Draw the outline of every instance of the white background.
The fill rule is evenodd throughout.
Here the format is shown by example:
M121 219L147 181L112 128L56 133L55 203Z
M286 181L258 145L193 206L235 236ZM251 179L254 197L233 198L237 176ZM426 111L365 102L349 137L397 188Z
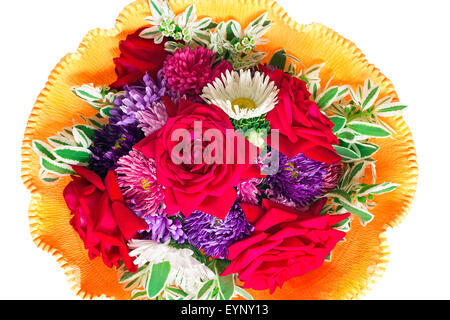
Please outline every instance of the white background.
M410 106L405 118L412 130L417 149L420 175L417 193L411 212L401 225L388 233L391 250L391 258L384 276L374 287L365 299L450 299L450 293L450 211L448 203L450 197L449 150L450 107L449 103L450 87L449 1L381 0L374 1L358 0L278 0L291 17L302 23L321 22L356 43L366 55L369 61L377 66L395 85L401 100ZM2 1L0 16L0 159L1 163L0 180L0 299L77 299L66 282L64 274L53 258L35 247L29 234L27 212L30 196L20 180L20 146L29 113L51 70L66 53L75 51L86 32L96 27L111 28L118 14L131 0L27 0L15 1Z

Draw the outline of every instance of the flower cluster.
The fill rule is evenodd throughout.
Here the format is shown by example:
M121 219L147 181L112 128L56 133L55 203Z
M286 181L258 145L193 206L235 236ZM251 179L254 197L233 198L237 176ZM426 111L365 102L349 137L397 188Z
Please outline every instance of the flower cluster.
M389 192L399 185L390 183L363 184L360 179L367 168L375 165L372 156L380 149L368 139L390 137L389 127L379 118L397 114L405 108L388 97L378 98L380 88L369 80L357 90L347 85L321 87L319 73L321 64L298 72L294 61L286 67L288 56L284 50L277 51L268 64L260 64L266 54L257 48L267 41L261 38L273 25L264 13L242 30L240 24L233 20L213 24L211 17L197 20L194 4L176 16L167 1L149 0L152 16L145 19L152 25L127 36L119 45L120 55L115 60L117 80L100 88L86 83L73 88L73 93L96 110L97 115L48 139L51 146L41 141L34 141L32 146L42 161L41 179L46 183L56 183L60 177L71 175L73 180L64 189L64 198L72 214L71 224L83 241L91 259L101 257L108 267L117 267L122 283L133 290L133 299L230 299L237 295L249 296L235 281L238 277L246 288L274 291L290 279L319 268L349 229L352 213L365 225L374 217L369 211L373 195Z

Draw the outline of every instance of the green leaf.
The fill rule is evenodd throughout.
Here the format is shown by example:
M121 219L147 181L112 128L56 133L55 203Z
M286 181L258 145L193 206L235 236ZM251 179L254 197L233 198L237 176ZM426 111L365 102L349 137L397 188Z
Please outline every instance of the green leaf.
M225 300L230 300L234 293L235 288L233 275L232 274L222 277L221 275L219 278L219 289Z
M166 261L161 263L153 265L152 267L150 276L147 281L146 286L147 295L150 299L154 298L160 294L164 289L166 285L171 268L170 262Z
M364 162L360 162L353 167L346 176L344 181L343 182L344 185L348 185L358 173L359 173L364 169L365 165L365 163Z
M230 20L226 25L226 39L229 41L231 41L235 39L236 38L240 39L240 33L238 27L238 23L232 20Z
M95 136L95 129L89 126L85 125L76 125L73 127L84 132L88 138L92 140Z
M334 125L333 130L333 134L335 134L338 132L345 126L346 122L346 118L339 116L333 116L329 117L329 119Z
M338 139L340 139L348 143L353 143L356 137L356 136L352 131L348 130L344 130L337 135Z
M235 289L236 293L242 297L247 300L254 300L250 293L249 293L244 289L238 286L235 286Z
M152 27L150 28L144 29L140 34L139 36L143 38L150 39L161 33L161 32L158 27Z
M381 126L377 124L370 123L359 121L353 121L349 123L348 122L347 127L362 135L369 137L378 137L383 138L391 136L391 133Z
M42 181L48 184L52 184L59 180L61 178L59 177L53 178L45 177L40 179L42 180Z
M340 229L342 231L347 230L348 232L347 226L351 220L349 219L351 218L348 218L343 220L337 224L332 227L335 229Z
M107 118L107 119L112 117L111 112L110 114L111 110L116 109L113 107L104 107L100 109L100 114L103 118Z
M363 186L359 191L358 195L360 196L364 196L370 194L378 195L390 192L398 188L399 186L398 184L388 183L381 183L383 184L367 185Z
M333 147L338 155L339 155L345 159L343 160L356 160L360 159L360 157L357 153L352 150L342 146L334 145L333 146Z
M129 271L124 272L119 281L121 283L128 281L132 278L137 275L142 271L148 267L148 264L145 265L139 268L138 269L136 273L128 272Z
M362 224L365 225L373 220L374 216L372 214L365 210L361 209L350 203L347 203L341 202L342 206L350 213L355 215L358 216L361 221Z
M390 104L385 104L380 106L376 108L376 112L377 116L384 117L390 117L401 114L408 107L405 105L403 105L399 103L388 103Z
M328 192L326 196L331 198L335 198L339 200L341 200L341 202L346 202L351 203L351 199L350 195L346 192L342 190L338 189L331 190L333 191Z
M75 142L82 147L87 149L88 148L91 146L92 142L90 138L81 130L77 128L74 128L73 130L74 138Z
M264 13L257 18L252 22L251 23L250 25L254 27L261 23L261 21L264 21L267 15L266 11L265 13Z
M186 24L188 23L193 11L194 11L195 7L194 5L190 5L186 10L185 13L186 11L185 19L184 23Z
M59 137L52 137L48 138L48 140L52 145L57 146L69 146L70 144Z
M379 149L379 146L376 145L372 143L366 143L356 142L355 145L357 147L361 154L361 158L366 158L370 157L376 153Z
M202 287L199 291L197 295L198 300L199 299L202 299L205 294L207 294L211 289L214 283L214 279L210 279L212 280L207 281Z
M162 16L162 13L158 5L154 0L150 0L149 5L150 3L151 11L153 15Z
M56 157L53 151L52 152L52 147L51 147L45 143L38 140L33 140L32 143L32 147L36 154L40 157L42 157L47 158L51 160L56 160Z
M283 49L276 51L273 55L269 63L271 65L278 68L279 69L284 71L285 69L287 59L286 55L286 51Z
M188 294L182 290L177 288L171 287L166 287L165 290L166 291L174 295L183 297L183 298L187 297Z
M53 160L42 158L41 159L41 167L49 171L58 175L71 175L75 174L75 173L69 165L62 163L57 162Z
M134 291L133 291L132 295L131 300L135 300L139 298L144 298L146 295L146 291L136 290Z
M362 104L362 109L365 110L371 107L374 103L378 97L380 91L380 87L379 86L375 86L377 87L372 88L365 99Z
M54 152L58 160L73 165L87 164L91 155L91 151L85 148L80 147L66 146L64 147L60 147L54 150Z
M125 285L124 289L127 289L134 285L139 279L140 278L136 278L132 280Z
M317 103L320 109L324 109L330 106L336 98L338 95L339 91L339 87L332 87L330 88L320 96L319 100Z

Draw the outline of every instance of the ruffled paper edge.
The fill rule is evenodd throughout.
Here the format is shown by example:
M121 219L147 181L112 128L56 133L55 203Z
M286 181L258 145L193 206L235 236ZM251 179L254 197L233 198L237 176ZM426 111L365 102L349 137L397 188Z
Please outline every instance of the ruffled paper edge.
M69 265L60 252L40 239L40 231L39 227L41 223L37 215L40 198L38 187L33 184L33 178L31 166L32 158L32 140L37 118L43 105L43 101L55 79L68 64L82 56L91 39L98 36L114 37L120 34L127 18L135 12L149 8L140 1L136 1L125 7L117 18L114 28L110 29L97 28L89 31L83 39L76 52L66 55L61 60L51 72L46 84L35 103L28 120L22 145L22 165L21 176L24 184L31 193L32 197L29 209L30 233L36 246L54 257L64 271L70 286L76 295L83 299L109 299L114 297L92 295L82 290L77 280L77 270ZM379 262L372 269L368 275L366 283L359 285L354 285L352 290L342 299L358 299L366 294L383 274L389 261L390 251L386 234L387 230L400 224L407 215L411 207L416 189L418 173L417 158L411 132L401 116L393 118L390 122L399 134L408 136L405 144L409 165L409 169L412 175L408 184L409 192L403 194L403 205L395 219L385 226L379 235L379 244L380 250ZM323 33L323 37L328 37L336 42L341 42L341 45L352 51L357 60L372 72L377 75L376 82L386 85L387 90L384 94L397 96L392 82L384 76L378 68L368 62L361 50L351 41L343 37L331 29L319 23L304 25L300 24L291 18L284 9L273 0L253 0L251 5L255 3L263 4L267 10L278 16L289 28L297 32L303 32L312 27ZM171 3L180 5L184 4L184 0L175 0Z

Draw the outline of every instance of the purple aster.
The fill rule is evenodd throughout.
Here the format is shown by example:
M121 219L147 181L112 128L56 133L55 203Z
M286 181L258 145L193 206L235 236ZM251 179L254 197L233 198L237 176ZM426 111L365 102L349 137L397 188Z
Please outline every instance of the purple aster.
M105 125L101 130L96 130L92 145L90 148L92 154L89 161L89 168L100 176L104 177L109 170L114 170L117 166L117 161L123 156L127 154L137 142L144 138L142 130L137 127L136 124L118 125L123 114L119 108L110 113L115 115L110 119L110 123Z
M118 177L118 184L122 191L123 196L127 206L135 212L141 217L145 217L149 215L157 215L160 207L164 208L164 191L162 186L157 183L155 160L146 158L142 153L133 149L128 154L120 158L117 163L118 166L115 170Z
M137 114L138 112L153 111L154 107L154 104L160 102L162 96L166 95L166 89L164 83L158 72L158 80L157 84L147 73L140 82L139 81L132 85L128 85L124 87L124 95L115 98L114 105L121 109L123 115L118 123L121 125L126 125L138 122ZM161 104L158 104L158 114L160 115L159 119L167 121L167 113L165 109L161 110ZM165 120L162 115L165 113Z
M286 156L280 153L279 158L279 171L274 175L270 176L265 180L269 187L265 194L271 199L277 200L290 206L294 204L300 207L307 207L317 199L336 187L338 182L341 170L341 166L339 162L330 164L317 161L308 158L304 155L300 154L290 159Z
M182 222L177 217L169 218L164 214L153 216L147 216L144 218L148 225L149 225L149 229L141 234L142 239L147 239L152 240L159 243L165 243L171 238L179 243L184 243L187 239L186 235L182 228Z
M204 250L205 254L215 258L225 259L228 255L228 249L232 244L249 236L255 228L246 220L245 215L238 201L232 207L224 221L213 216L199 211L194 211L189 217L184 220L184 227L189 243L199 250Z

